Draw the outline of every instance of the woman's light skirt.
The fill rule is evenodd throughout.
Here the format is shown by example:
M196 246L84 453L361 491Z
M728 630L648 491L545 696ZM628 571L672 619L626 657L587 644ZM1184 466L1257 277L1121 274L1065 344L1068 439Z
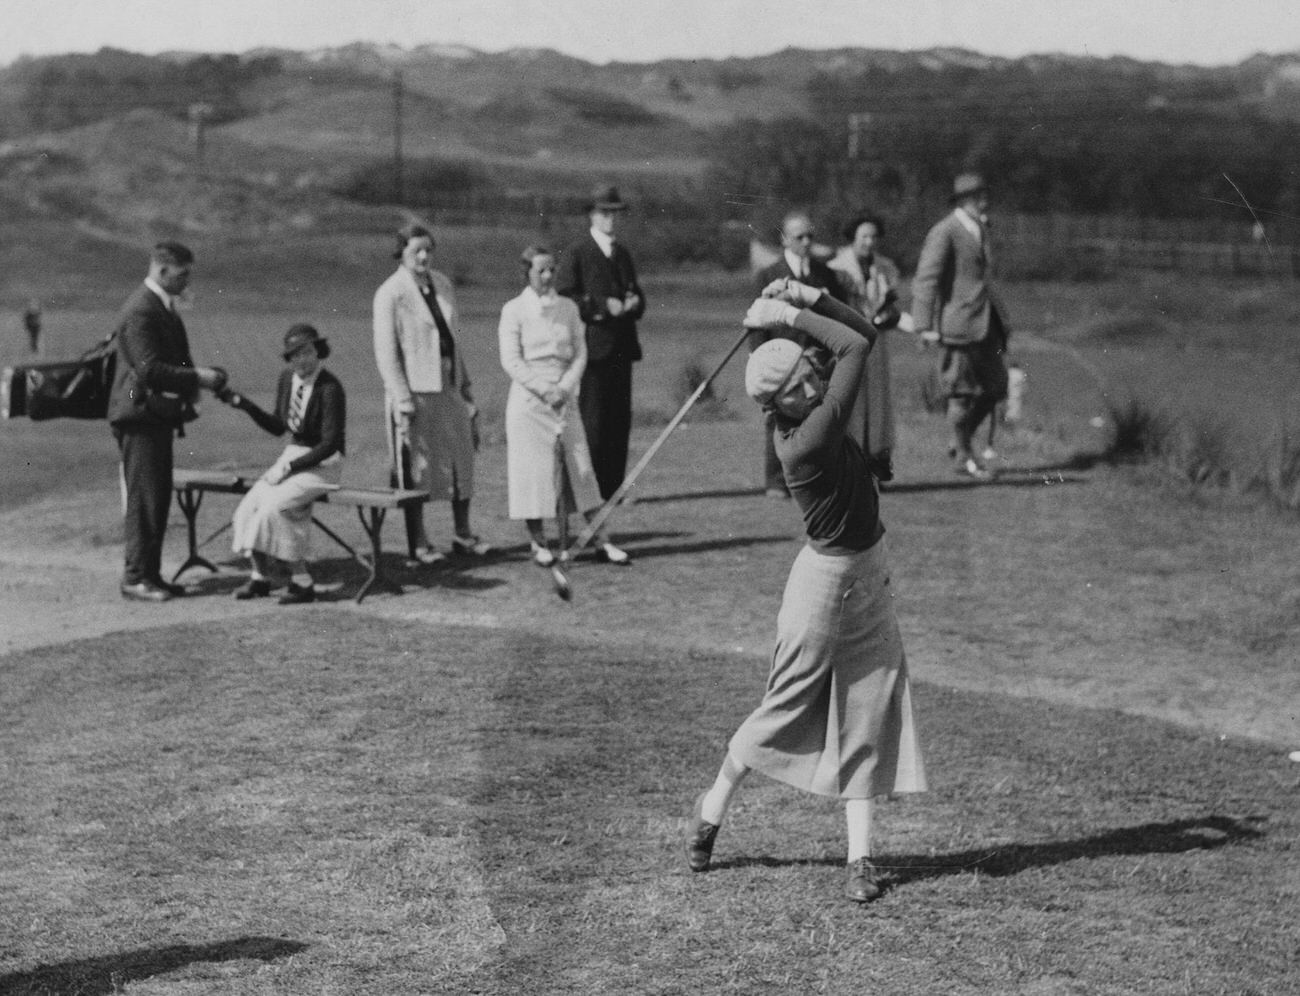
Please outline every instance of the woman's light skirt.
M505 421L507 438L508 516L515 520L555 517L557 506L555 441L561 440L568 479L577 510L589 510L600 506L601 499L576 399L571 399L560 414L519 383L512 383L507 401Z
M275 486L259 479L242 499L234 514L232 545L234 552L243 555L257 551L290 563L309 559L311 546L311 505L317 498L338 487L344 462L339 460L329 465L320 465L292 475ZM279 460L289 461L308 451L306 447L290 444Z
M733 735L729 749L734 759L777 780L818 795L852 799L926 790L926 778L912 712L907 666L893 606L884 540L864 552L848 556L827 556L806 545L791 568L778 618L778 637L766 692L761 703Z

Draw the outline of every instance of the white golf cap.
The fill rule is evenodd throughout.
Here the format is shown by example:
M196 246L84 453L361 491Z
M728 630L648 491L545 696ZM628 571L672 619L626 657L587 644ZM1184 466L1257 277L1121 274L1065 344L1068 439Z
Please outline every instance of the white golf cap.
M779 338L762 343L749 357L745 373L745 388L748 395L761 405L767 405L786 383L803 353L802 348L791 339Z

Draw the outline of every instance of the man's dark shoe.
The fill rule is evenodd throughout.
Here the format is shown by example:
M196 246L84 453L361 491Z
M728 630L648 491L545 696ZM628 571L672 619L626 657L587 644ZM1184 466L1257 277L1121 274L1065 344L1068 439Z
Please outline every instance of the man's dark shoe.
M188 594L188 589L181 585L168 582L161 578L156 578L152 580L156 586L162 589L174 598L183 597Z
M845 888L845 896L854 902L863 903L869 902L879 897L883 892L880 873L868 858L860 858L848 865L848 877Z
M685 847L689 866L693 872L701 872L708 869L719 825L707 822L701 817L702 803L707 793L702 793L697 799L687 820L685 839Z
M172 596L169 592L148 580L135 583L121 583L120 591L123 598L130 600L159 603L171 600Z
M313 585L299 586L291 582L286 590L285 594L280 597L279 605L307 604L314 601L316 597L316 592Z
M269 596L271 592L270 582L262 578L253 578L234 592L234 597L238 600L250 600Z

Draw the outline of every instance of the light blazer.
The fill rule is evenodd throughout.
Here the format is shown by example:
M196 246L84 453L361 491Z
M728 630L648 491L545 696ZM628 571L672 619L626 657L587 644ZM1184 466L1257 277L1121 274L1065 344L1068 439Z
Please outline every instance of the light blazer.
M440 338L436 324L425 302L415 277L406 267L400 266L376 291L373 301L373 329L375 358L390 409L398 403L410 401L412 393L438 393L444 389ZM454 337L457 331L458 317L454 291L450 279L438 271L431 271L432 286L440 308ZM455 352L455 386L467 402L472 403L468 373L459 347Z
M990 254L952 212L932 227L923 245L912 285L912 313L917 331L938 330L943 344L961 346L983 341L989 334L992 316L996 310L1005 334L1011 331L1006 311L990 284L992 269Z
M637 332L637 322L643 315L646 303L645 295L639 284L630 253L619 241L615 240L612 255L607 258L592 236L587 234L569 248L562 259L556 287L558 293L575 301L585 325L589 364L613 360L637 361L643 358ZM606 299L612 297L621 300L629 290L638 295L639 305L615 317L606 312Z

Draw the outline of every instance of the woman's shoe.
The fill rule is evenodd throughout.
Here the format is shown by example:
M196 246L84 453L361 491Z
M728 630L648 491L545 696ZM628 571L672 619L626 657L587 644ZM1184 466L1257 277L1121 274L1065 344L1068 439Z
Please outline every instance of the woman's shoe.
M476 557L485 557L494 550L492 546L484 542L478 536L470 536L466 537L454 536L452 540L452 546L455 553L462 555Z
M424 546L416 549L407 563L416 566L431 566L443 563L448 559L445 554L428 546Z
M263 578L253 578L235 591L234 596L237 600L250 600L269 596L272 590L269 581Z
M602 542L596 549L596 560L619 566L628 566L632 563L628 553L609 542Z
M283 596L277 601L279 605L307 604L316 601L316 591L313 585L300 586L291 582Z
M530 541L530 545L532 558L537 565L544 567L551 567L555 562L555 556L548 547L535 541Z
M868 858L859 858L848 865L848 876L845 887L845 896L852 901L860 903L870 902L878 897L884 892L880 873Z

